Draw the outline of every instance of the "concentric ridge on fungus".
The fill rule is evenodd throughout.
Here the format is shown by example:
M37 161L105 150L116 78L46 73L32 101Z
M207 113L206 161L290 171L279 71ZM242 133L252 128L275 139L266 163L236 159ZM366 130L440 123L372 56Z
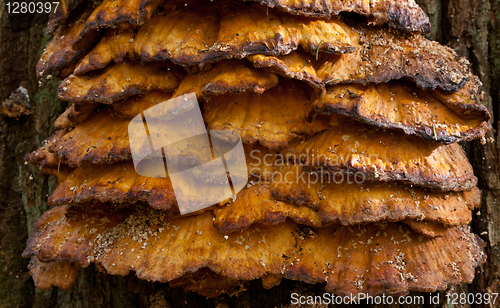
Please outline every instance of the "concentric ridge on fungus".
M462 87L469 78L468 62L459 58L453 50L429 40L418 34L386 29L347 24L335 19L327 23L323 21L316 21L305 24L293 19L282 19L284 24L279 26L271 25L281 19L277 17L267 17L273 21L265 21L269 31L262 31L263 24L254 17L246 16L252 14L252 10L245 9L240 13L249 18L248 22L242 21L238 15L222 24L220 29L204 10L194 18L181 12L170 12L183 19L178 21L164 16L156 16L132 38L132 33L107 32L105 36L89 54L82 59L74 74L80 74L104 67L113 61L120 62L127 56L133 58L137 57L143 61L160 61L171 60L181 65L191 67L197 65L203 69L204 63L216 62L223 59L248 57L257 67L271 67L278 72L291 78L303 79L318 87L339 83L378 83L406 77L415 81L418 86L431 89L440 88L446 91L456 91ZM247 43L246 37L260 37L262 44L250 39L253 45ZM279 30L281 34L278 41L267 36ZM318 31L325 37L315 37ZM262 13L256 12L253 14L262 17ZM241 30L234 30L236 23ZM198 27L200 31L195 31L192 27ZM129 37L129 43L122 44ZM263 10L257 6L255 10ZM190 9L188 14L194 14ZM170 35L168 30L174 30ZM341 54L344 46L345 53Z
M402 295L412 290L430 292L445 289L448 285L472 282L475 267L486 261L482 250L483 242L464 227L448 229L445 236L431 239L423 237L396 223L372 224L350 228L334 226L329 228L302 230L297 224L286 222L275 226L255 225L243 231L223 236L213 225L211 212L189 217L177 218L169 220L160 213L149 211L80 214L71 212L65 207L57 207L44 214L37 224L35 233L29 240L24 256L35 256L42 262L59 261L77 261L83 268L94 262L111 275L126 275L133 270L139 279L167 282L204 267L233 279L246 280L260 278L266 275L280 275L290 279L299 279L308 283L327 282L326 291L341 294L358 293Z
M103 0L87 19L85 20L83 28L79 31L77 39L71 47L75 50L86 49L91 46L88 37L92 37L96 35L100 29L107 28L119 28L123 29L132 28L143 25L147 21L148 21L159 6L163 0Z
M399 184L372 182L360 184L337 183L326 180L305 186L302 181L292 181L303 172L298 164L282 168L279 175L269 176L270 182L255 182L255 177L237 196L234 201L223 200L221 208L215 208L215 224L223 234L241 230L255 223L277 224L289 217L298 223L318 228L336 223L349 225L387 220L398 221L413 219L439 223L446 226L467 225L471 220L471 210L478 206L480 199L479 189L475 188L469 192L441 192L422 189ZM88 167L78 168L71 172L59 166L59 172L53 167L51 174L57 174L60 183L48 201L51 206L70 205L84 209L92 202L104 202L111 203L116 207L128 207L143 204L172 213L178 213L177 202L179 197L185 204L193 202L193 206L202 201L196 198L185 200L180 196L175 197L171 182L168 178L148 178L137 175L130 161L116 164L101 166L98 171ZM249 165L251 174L274 172L274 170L256 170L251 161ZM210 187L195 187L200 195L209 194ZM188 192L190 183L186 181L183 188ZM307 174L304 178L319 176Z
M72 0L68 1L60 0L59 4L55 10L51 12L49 16L49 20L47 24L46 33L48 35L52 34L55 30L65 23L69 17L71 12L77 8L84 0Z
M363 174L366 180L385 181L399 181L423 187L445 191L462 191L472 189L477 183L477 178L473 175L473 170L463 150L459 144L443 145L429 142L414 136L407 136L403 133L397 132L383 132L348 120L340 122L335 126L314 136L306 141L294 141L283 153L285 157L290 157L297 163L302 163L307 170L312 170L336 172L343 170L349 170Z
M456 144L444 145L429 142L415 136L408 136L400 132L384 132L336 115L329 118L308 123L296 117L300 114L291 104L295 98L301 100L297 92L285 91L290 95L284 106L294 113L287 114L287 118L277 118L273 116L283 108L277 103L269 107L278 107L274 113L264 112L265 94L254 98L260 100L244 100L240 97L224 98L224 95L215 97L209 102L204 115L210 129L221 130L229 129L238 131L244 143L255 144L258 140L263 145L273 147L286 146L281 150L285 158L298 163L303 163L308 170L326 169L334 172L349 169L363 173L367 179L379 181L401 181L419 186L443 190L469 190L474 187L477 181L473 174L473 170L460 146ZM121 116L111 116L110 111L103 111L81 123L70 132L55 139L49 149L56 157L46 154L52 161L76 167L86 162L97 164L110 163L131 159L130 145L127 134L129 119ZM298 131L303 136L311 135L320 130L324 131L310 137L295 139ZM296 130L287 138L283 132L289 131L288 126ZM174 131L175 127L164 126L165 131ZM247 110L258 116L246 116ZM224 109L217 112L216 106L220 106ZM274 122L278 119L282 124ZM264 92L271 94L276 92ZM303 113L305 118L305 107Z
M429 33L430 29L429 19L418 5L413 1L396 1L392 0L378 1L314 1L305 1L301 2L277 0L242 0L258 2L271 8L275 7L292 14L301 15L312 17L330 18L334 15L338 15L342 12L354 12L368 17L370 23L377 25L387 24L403 30ZM141 24L150 17L150 13L159 5L180 4L198 5L204 1L177 1L167 0L159 2L143 1L129 1L127 9L115 14L107 13L115 2L108 0L104 0L93 13L95 17L88 20L88 29L112 27L122 27L123 23L129 22L134 23L138 19L137 26ZM46 31L50 33L64 24L69 15L84 0L74 0L69 2L63 1L56 12L51 13ZM93 20L97 16L97 20Z
M54 286L67 290L71 288L75 280L80 267L77 262L67 261L58 261L42 262L36 257L33 256L28 267L36 287L44 289L48 289Z
M299 45L310 53L322 52L337 53L352 52L356 46L357 34L339 19L323 20L312 20L290 15L273 10L268 10L264 7L257 4L232 7L217 7L200 5L195 8L183 7L166 12L153 18L140 29L135 37L131 50L134 56L144 61L161 61L170 60L177 64L188 67L195 66L202 68L206 64L230 58L243 58L248 55L257 54L280 55L297 49Z
M125 99L133 95L145 94L153 90L161 90L167 92L175 90L184 76L183 72L172 65L165 63L151 63L144 65L137 63L126 61L105 68L101 71L81 76L71 75L62 82L58 89L58 95L61 100L77 103L93 103L95 102L109 104L119 100Z
M471 140L482 137L491 126L489 122L490 116L486 107L479 103L480 81L474 76L456 93L447 93L441 90L422 90L411 84L400 80L382 84L371 83L364 86L358 84L336 85L329 87L319 95L307 91L304 99L309 101L309 119L313 119L317 113L326 114L336 113L349 116L371 125L383 128L392 128L404 130L406 134L416 134L426 139L449 144L454 142ZM195 74L188 74L179 84L173 95L174 98L194 91L198 98L208 100L210 96L231 93L253 92L261 94L266 91L277 91L270 88L280 85L287 87L298 85L285 80L278 81L277 75L268 69L255 69L245 62L234 60L217 62L211 69ZM132 92L124 90L131 86L124 86L118 93L119 87L112 90L107 80L120 78L120 72L133 71L135 63L122 63L123 68L117 69L113 68L90 77L78 76L67 79L60 88L66 89L60 97L79 104L91 99L108 103L113 102L121 106L117 110L126 108L117 99L129 96ZM149 87L142 83L148 81L145 79L134 84L135 92L144 93L152 89L165 89L164 83L150 83ZM140 109L141 105L126 103L127 107L136 111L132 113L128 112L133 117L141 111L152 106L153 102ZM156 68L142 66L140 72L155 74ZM96 90L96 84L100 87L102 92L108 91L107 96L100 97ZM143 100L135 98L138 102L149 99L147 95ZM74 93L82 93L74 99ZM253 101L258 99L250 97Z
M90 15L93 9L93 5L88 5L81 14L81 16L72 18L68 21L67 25L56 32L52 40L45 48L36 66L36 73L38 78L50 75L55 71L59 71L58 75L64 78L71 74L79 59L85 55L88 50L87 49L75 50L72 47L76 41L80 32L84 27L86 18ZM99 38L98 36L88 37L92 41Z
M478 190L455 194L436 193L419 189L412 189L403 185L392 185L371 183L361 184L328 184L319 182L309 189L298 184L257 182L250 185L239 193L235 201L213 209L215 216L214 225L224 234L243 230L256 223L275 225L284 222L288 217L299 224L320 228L339 223L346 225L353 225L371 222L390 221L396 222L401 221L408 224L417 232L432 238L438 234L435 228L444 229L450 227L468 224L471 220L471 209L478 205L480 200L480 194ZM418 220L429 224L427 225L415 225ZM270 185L279 189L269 189Z
M272 196L276 199L298 205L306 205L316 210L324 224L339 223L343 225L348 225L388 220L397 221L409 218L430 221L436 221L448 226L465 225L471 221L471 211L480 204L480 191L476 188L466 192L443 192L404 185L400 183L389 183L369 181L360 184L356 183L351 178L351 184L346 181L339 183L339 174L323 175L323 180L317 180L320 174L309 175L313 182L306 185L296 178L304 172L301 165L290 165L283 167L270 185Z
M192 291L208 298L215 297L220 295L226 293L232 296L246 290L245 285L245 281L229 278L225 276L216 274L212 271L206 268L202 268L194 273L187 273L180 277L169 282L171 288L183 288L185 292ZM41 262L36 257L32 257L29 267L31 275L37 288L48 289L54 286L67 290L71 288L76 279L76 275L80 267L77 262L64 261ZM271 288L280 282L282 276L278 276L278 283L275 278L270 275L262 277L262 283L265 288ZM129 286L133 282L135 277L129 277Z
M467 141L483 137L490 128L490 115L486 107L476 102L477 96L469 97L464 88L455 93L446 93L440 90L421 90L410 84L399 81L393 81L386 84L371 84L366 86L358 85L337 85L330 87L313 101L310 108L312 118L316 113L327 114L335 113L352 117L357 120L375 126L384 128L401 129L407 134L414 134L430 141L435 141L449 144L462 141Z
M436 42L430 41L417 34L400 33L396 31L379 28L370 28L362 26L351 26L359 37L358 43L360 47L353 52L340 55L321 53L316 56L299 49L288 54L277 56L259 54L247 57L257 67L270 67L280 74L287 77L306 81L311 84L320 87L338 84L358 83L362 84L377 83L384 83L403 78L410 79L420 87L426 89L434 89L439 88L448 92L455 92L462 88L471 77L469 70L470 63L466 60L458 57L455 51Z
M301 1L287 0L245 0L248 1L255 1L271 7L275 7L292 14L302 15L310 17L329 18L333 15L337 15L342 12L353 12L367 16L371 23L375 25L381 25L386 23L399 29L409 31L414 31L428 33L430 32L430 24L429 19L421 8L412 0L407 1L389 0L352 1L348 0L338 1L340 0L305 0Z
M37 67L37 75L47 75L65 66L76 59L81 57L83 52L93 47L95 40L100 36L98 31L110 28L124 30L132 30L148 27L146 23L150 20L157 8L163 5L163 10L167 15L173 14L170 19L174 20L173 16L180 12L180 16L190 17L175 21L179 24L189 22L185 27L190 28L195 24L206 19L207 12L214 7L213 3L207 6L207 1L193 1L188 7L184 7L185 1L176 5L176 1L166 0L142 0L124 1L104 0L96 7L92 2L89 4L85 3L84 13L80 15L74 11L69 23L65 23L70 15L69 11L52 15L47 31L53 32L60 25L62 29L71 29L71 39L67 39L61 42L61 38L65 37L64 31L59 30L51 44L52 48L45 52L43 58L59 58L56 54L72 53L74 57L60 58L57 65L53 65L46 61L40 61ZM376 24L382 24L388 22L404 30L429 32L429 26L428 19L419 7L408 1L399 1L376 1L375 5L351 2L350 6L345 3L334 3L337 7L332 12L330 4L326 4L324 8L312 7L317 13L318 9L331 18L333 12L336 16L340 11L353 11L367 16ZM251 22L269 15L269 9L263 6L255 4L251 6L261 12L246 20ZM240 3L220 2L217 8L219 15L226 6L248 7ZM80 1L72 1L68 6L62 5L58 7L73 11ZM276 6L289 12L290 4L284 3ZM280 16L290 16L271 9L271 19L276 13ZM78 19L78 27L72 26L71 19ZM209 25L205 22L200 29L206 32ZM322 39L316 31L317 43ZM276 41L287 37L286 36L276 37ZM197 7L203 9L194 15ZM325 45L329 44L330 40L324 39ZM230 25L227 29L234 29L234 25ZM223 20L227 21L227 17L223 14ZM271 7L277 4L266 3ZM214 44L200 49L205 50ZM259 33L259 29L254 29L255 33ZM411 16L419 19L407 18ZM259 27L264 26L261 21ZM250 48L257 49L257 45ZM325 33L325 28L320 30ZM205 37L206 42L210 39ZM260 29L260 33L265 32ZM49 63L46 67L44 63ZM415 20L416 24L412 24Z

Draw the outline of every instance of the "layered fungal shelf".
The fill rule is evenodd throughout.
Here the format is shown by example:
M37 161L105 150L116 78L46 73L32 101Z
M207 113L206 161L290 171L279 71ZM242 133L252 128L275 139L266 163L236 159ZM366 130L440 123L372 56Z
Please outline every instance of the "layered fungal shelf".
M341 0L309 1L274 0L236 1L116 0L90 1L76 0L59 6L59 11L52 15L47 30L55 34L37 65L38 78L63 78L58 91L59 98L72 104L55 122L55 133L25 159L40 166L41 173L58 178L58 186L48 201L53 207L39 219L23 256L32 258L30 270L37 287L71 288L79 269L92 263L109 275L134 275L139 279L162 282L207 296L239 293L248 281L260 279L265 289L278 285L283 278L313 283L326 282L326 291L342 295L363 293L400 295L413 291L434 291L472 281L475 268L486 260L481 239L469 231L472 210L480 204L480 192L471 166L459 142L482 138L490 127L488 110L480 103L481 83L470 71L468 61L458 58L454 51L422 36L431 29L427 17L413 0L345 1ZM207 130L229 130L239 133L244 145L249 183L233 198L188 215L180 215L178 204L183 196L175 195L170 177L143 177L135 171L129 140L130 120L157 104L194 92L200 104ZM191 167L201 162L181 148L175 158ZM211 187L197 187L189 182L181 183L188 190L198 190L201 199ZM195 206L202 199L182 200Z

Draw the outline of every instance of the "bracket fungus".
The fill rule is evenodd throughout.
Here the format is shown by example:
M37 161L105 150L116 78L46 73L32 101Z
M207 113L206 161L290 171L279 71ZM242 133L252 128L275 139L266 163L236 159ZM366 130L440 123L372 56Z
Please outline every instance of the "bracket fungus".
M482 198L471 166L459 142L482 138L490 128L488 111L481 103L481 82L469 70L469 63L449 48L422 37L430 28L428 18L413 0L347 1L249 0L245 1L105 0L97 3L74 0L50 16L48 31L55 34L36 67L39 77L58 71L57 77L63 80L58 90L59 99L73 103L55 122L55 133L25 160L40 165L42 174L56 176L59 184L48 200L52 207L39 219L22 256L31 257L30 272L38 288L71 288L80 268L95 263L98 269L110 275L133 275L136 279L165 283L209 297L244 292L248 282L259 278L266 290L287 279L324 284L326 291L341 295L358 293L400 295L413 291L434 291L472 281L475 268L485 261L482 240L467 228ZM167 123L158 129L147 123L145 113L165 102L188 95L198 99L206 131L214 132L211 142L231 131L239 134L246 163L239 166L238 177L247 185L205 208L183 215L179 204L203 204L221 179L201 167L189 174L205 182L202 188L197 181L172 179L177 169L162 176L146 176L136 170L129 134L136 125L149 134L134 145L153 146L152 137L183 130L181 126ZM177 144L160 152L185 169L205 164L195 144ZM191 110L181 100L161 112L175 117L179 110ZM213 148L212 159L220 158ZM186 194L176 194L180 186Z

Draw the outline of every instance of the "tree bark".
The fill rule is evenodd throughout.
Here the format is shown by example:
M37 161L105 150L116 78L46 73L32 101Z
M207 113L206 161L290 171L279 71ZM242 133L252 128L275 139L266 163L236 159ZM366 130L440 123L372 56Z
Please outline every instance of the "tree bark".
M475 169L475 173L479 180L479 185L483 192L482 204L472 224L473 231L481 236L487 243L486 250L488 261L477 270L475 282L464 289L474 293L482 293L487 292L498 293L500 289L498 273L500 262L499 250L500 238L500 210L498 206L498 199L500 195L498 125L500 101L500 80L497 75L500 71L500 1L495 1L450 0L437 4L425 0L423 6L429 11L436 11L441 10L440 19L438 26L441 30L436 33L431 33L440 41L456 50L458 54L469 59L472 64L473 73L480 77L483 84L484 97L483 102L488 108L492 116L494 129L488 133L486 139L490 141L483 145L480 141L475 141L467 146L470 159ZM475 305L480 308L487 305Z
M44 80L40 88L35 73L35 66L43 48L50 39L42 34L48 17L44 14L8 16L3 2L0 8L0 102L4 101L21 85L27 88L30 96L30 109L14 118L0 113L0 307L53 307L57 306L94 307L122 306L127 307L269 307L289 306L291 293L298 292L302 294L321 295L325 285L313 285L283 280L281 285L270 290L264 290L258 281L250 283L246 291L235 297L224 296L207 300L193 293L186 293L158 283L148 283L129 277L114 277L100 273L92 266L81 270L74 286L67 291L57 289L41 290L35 288L27 268L28 261L20 257L36 220L47 208L47 197L55 187L54 179L39 177L37 167L24 164L23 156L37 148L44 139L50 135L55 118L66 108L66 103L59 101L56 94L58 82L51 80ZM475 281L471 285L454 287L447 292L500 293L499 273L500 261L500 210L498 203L500 197L498 120L500 113L500 10L500 0L419 0L419 4L425 9L432 22L432 31L429 37L451 47L471 61L473 73L480 77L484 85L483 102L491 112L494 129L487 134L487 144L477 141L464 145L475 169L483 194L481 207L476 213L472 226L473 231L486 241L487 262L477 270ZM442 302L438 306L426 303L425 307L495 307L491 305L455 306ZM445 292L441 292L439 298L444 299Z

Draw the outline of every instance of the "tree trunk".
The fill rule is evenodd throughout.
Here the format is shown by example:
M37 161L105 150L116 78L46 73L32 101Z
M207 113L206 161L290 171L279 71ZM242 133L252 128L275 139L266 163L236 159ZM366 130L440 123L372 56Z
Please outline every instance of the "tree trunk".
M35 66L43 48L50 39L42 34L48 17L42 14L7 15L4 2L0 8L0 100L6 108L0 110L0 307L52 307L56 306L97 307L119 306L130 307L270 307L288 306L292 292L304 294L323 294L324 285L312 285L284 280L281 285L270 290L264 290L258 281L249 284L246 292L234 297L223 296L208 300L193 293L186 293L178 289L171 289L165 285L140 281L131 277L113 277L100 273L92 266L81 270L74 286L67 291L57 289L45 290L35 289L27 268L28 261L20 257L37 218L47 209L47 197L54 188L56 182L52 179L39 177L37 167L24 164L23 157L37 148L44 139L50 135L55 118L66 108L66 103L58 100L56 93L58 82L53 80L44 80L41 87L35 75ZM475 281L471 285L454 287L447 292L499 293L500 239L500 209L497 202L500 196L498 119L500 110L500 0L419 0L419 4L424 8L430 17L433 29L429 37L451 47L471 61L473 73L480 77L484 85L484 103L492 113L494 130L488 133L486 144L476 141L465 145L483 193L482 204L475 216L472 226L473 231L486 241L487 263L478 268ZM20 86L27 88L30 96L29 108L16 100L19 96L8 97ZM443 302L444 292L439 294L442 302L437 306L426 303L425 307L457 307ZM484 304L473 307L489 307Z
M475 173L479 180L479 186L483 193L481 208L476 212L476 216L472 224L472 230L486 241L487 263L477 269L475 280L472 285L460 287L464 292L479 293L498 293L500 289L499 279L500 251L500 210L498 203L500 192L499 169L500 171L498 123L500 111L500 80L497 76L500 72L500 1L472 0L423 0L419 2L428 13L434 27L430 37L456 50L459 55L467 58L472 64L473 73L479 77L483 83L484 98L483 102L488 108L492 116L493 130L488 133L486 138L489 142L483 145L479 140L467 145L469 157L474 167ZM479 307L488 307L485 305L475 305ZM500 306L500 302L495 305Z

